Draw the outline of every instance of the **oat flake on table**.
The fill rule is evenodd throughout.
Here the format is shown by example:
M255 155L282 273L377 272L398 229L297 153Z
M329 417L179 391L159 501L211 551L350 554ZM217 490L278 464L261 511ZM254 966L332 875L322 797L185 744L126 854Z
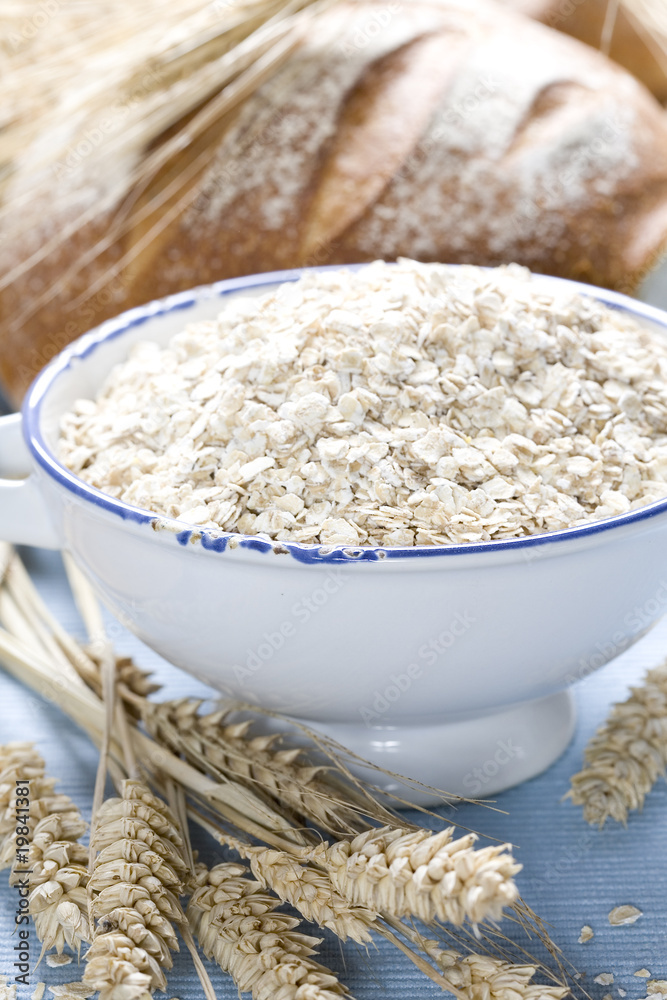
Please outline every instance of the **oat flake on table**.
M97 400L79 400L62 421L59 456L76 474L104 492L133 505L196 526L307 543L387 546L478 542L550 531L631 510L667 496L667 342L599 303L535 286L526 270L513 266L486 271L402 261L396 268L378 262L356 273L343 270L310 274L261 297L232 300L217 321L195 323L174 337L166 349L143 342L110 374Z
M635 923L642 915L642 911L632 905L620 905L611 910L608 916L609 924L616 926L628 925Z
M46 963L49 967L54 968L66 965L71 964L73 960L73 956L66 953L61 953L59 954L50 954L46 956Z

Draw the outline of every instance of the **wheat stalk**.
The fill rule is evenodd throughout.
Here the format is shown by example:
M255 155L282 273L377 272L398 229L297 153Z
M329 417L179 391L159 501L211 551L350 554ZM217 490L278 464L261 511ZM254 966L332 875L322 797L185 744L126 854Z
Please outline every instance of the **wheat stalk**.
M386 827L367 830L351 841L324 842L312 849L294 847L291 852L248 845L229 835L217 833L218 839L236 850L249 861L255 878L297 909L308 919L333 930L344 940L349 937L362 942L368 940L368 929L379 914L398 918L413 917L427 924L442 921L458 926L469 920L474 926L485 920L500 920L504 909L519 898L513 877L521 868L507 851L508 845L495 845L475 850L476 835L470 834L455 840L453 826L433 835L426 830L408 831Z
M90 938L86 896L88 851L78 840L86 832L86 824L76 806L68 796L54 791L55 781L45 777L45 763L31 743L15 743L0 746L0 868L11 865L10 884L17 885L27 878L21 871L29 870L29 911L32 916L37 936L43 945L42 954L55 948L59 955L66 944L76 951ZM24 851L16 851L16 829L17 781L29 782L30 797L29 812L24 824L28 831L29 847ZM16 864L19 853L26 860L20 865Z
M205 954L232 976L240 992L250 992L255 1000L329 1000L349 994L334 975L311 958L320 940L295 931L299 921L287 914L274 912L280 901L266 892L261 883L249 877L245 865L228 863L218 865L209 870L200 865L186 914Z
M465 1000L469 995L459 990L444 972L439 972L424 957L421 939L407 921L353 903L333 886L334 868L326 851L340 849L340 844L313 846L311 837L290 827L277 801L273 807L259 801L249 787L243 788L235 782L211 780L188 762L140 732L134 720L123 720L123 712L115 714L116 734L110 740L110 769L122 771L124 755L119 740L131 744L129 757L143 760L153 782L177 802L179 817L183 811L183 789L189 791L188 814L221 841L232 845L250 860L258 881L278 889L283 899L295 903L309 919L327 923L342 936L368 942L370 928L385 936L438 985ZM14 593L16 606L11 616L17 633L10 635L0 628L0 660L12 674L55 702L100 744L105 723L104 706L90 688L99 689L99 664L81 650L75 642L61 634L49 657L49 636L58 634L38 596L25 587ZM171 832L159 810L143 799L140 805L120 805L115 816L106 816L97 833L99 850L119 841L132 841L133 862L147 848L180 873L185 869L173 859L183 857L173 844L160 850L161 834ZM303 727L303 733L329 758L338 778L348 780L363 801L369 801L369 815L373 815L372 798L367 788L348 771L346 761L354 755ZM92 640L102 627L90 588L79 580L78 598ZM408 835L414 842L431 840L431 833L414 828L392 829L366 831L370 837L387 836L386 847ZM531 933L535 931L549 949L554 947L538 922L529 928L519 909L525 904L514 904L514 918ZM441 931L466 944L470 929L443 925ZM123 901L131 908L142 895L141 889L128 887ZM139 693L125 690L126 703L140 709L144 698ZM344 842L344 860L348 860L362 842L356 838ZM178 911L171 909L169 897L160 893L164 917L178 917ZM238 832L264 841L265 846L254 848L238 839ZM25 626L27 619L41 623L39 643ZM252 736L239 730L236 748L240 755ZM0 574L13 560L0 544ZM74 682L65 686L60 679L74 665ZM477 932L486 945L491 928L486 924ZM392 817L378 802L376 815ZM470 842L464 856L480 854ZM251 755L245 767L253 769L257 760ZM282 752L263 745L262 753ZM343 859L336 855L336 866L339 871ZM184 939L188 942L187 925L183 925ZM227 716L217 721L225 728ZM393 930L412 944L408 946Z
M185 917L178 898L185 890L182 876L187 867L183 854L183 839L165 803L140 782L129 780L122 783L120 797L107 799L97 812L94 837L91 843L91 855L94 861L88 888L91 895L91 914L97 921L91 946L87 953L83 984L100 991L100 1000L137 1000L151 995L153 989L166 989L165 971L172 967L171 951L179 949L173 923L183 923ZM154 835L151 848L145 840L116 836L126 819L132 821L144 832L147 826Z
M666 73L667 73L667 11L664 4L661 0L621 0L621 5L629 16L631 21L640 33L647 45L651 49Z
M39 229L42 220L36 203L58 191L60 204L72 203L71 217L53 230L29 256L7 261L0 289L9 285L46 259L90 223L114 213L98 243L76 256L72 269L63 272L11 320L22 324L69 285L70 278L130 231L142 227L145 233L125 255L85 289L83 299L70 302L72 310L92 298L139 255L198 193L194 181L210 162L209 148L183 169L173 169L185 146L190 146L211 127L225 128L232 112L281 66L298 45L312 15L333 0L239 0L216 11L216 5L189 0L177 0L144 21L127 0L115 0L109 32L99 23L93 45L74 29L64 36L56 59L43 59L36 80L31 60L9 62L7 85L23 113L11 115L0 129L0 220L4 217L0 241L8 246L26 230ZM102 142L83 162L68 167L68 159L89 131L102 134ZM143 196L152 178L169 167L174 178L144 202ZM93 176L99 191L94 203L81 211L79 194ZM109 119L109 109L119 109L117 126L104 135L97 123Z
M602 826L608 817L625 824L629 811L641 809L650 790L667 767L667 662L648 672L641 686L632 688L630 697L623 702L614 705L606 722L590 740L585 750L586 766L571 779L571 788L568 794L574 804L583 806L585 821Z

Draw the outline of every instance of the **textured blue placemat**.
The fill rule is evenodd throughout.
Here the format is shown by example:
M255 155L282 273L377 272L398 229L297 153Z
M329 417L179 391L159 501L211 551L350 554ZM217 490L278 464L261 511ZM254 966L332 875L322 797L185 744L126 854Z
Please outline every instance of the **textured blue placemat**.
M469 806L459 810L456 817L461 823L517 845L517 857L525 867L518 880L523 896L551 926L551 934L570 960L586 973L585 984L595 1000L610 992L615 1000L620 986L631 1000L645 995L645 982L632 974L645 966L655 978L667 978L667 786L661 781L641 815L633 815L627 829L610 824L601 832L585 826L579 810L559 800L568 787L568 777L578 769L585 741L603 720L612 701L622 699L632 683L667 654L667 619L624 655L577 686L579 717L575 740L566 753L547 773L496 798L500 812ZM58 711L0 672L0 740L35 739L52 775L60 776L62 789L79 804L87 819L97 757L87 739ZM382 938L369 953L353 945L341 948L333 936L325 934L320 961L336 970L357 1000L420 1000L441 995L439 990ZM25 556L48 603L68 630L81 634L81 626L64 583L58 555L29 550ZM135 655L141 664L153 670L165 687L165 696L196 694L208 690L169 665L124 631L116 641L120 651ZM16 897L0 874L0 973L12 977L15 942L11 935ZM198 1000L202 993L187 954L181 954L169 979L169 996ZM67 982L78 978L76 964L54 970L43 965L33 973L31 988L19 987L18 999L27 1000L38 981ZM627 902L639 907L644 914L634 926L610 927L606 915L615 906ZM220 1000L237 997L236 989L228 978L211 966L211 974ZM211 862L218 856L213 842L201 836L195 841L204 860ZM576 941L585 922L593 927L596 937L584 946ZM599 986L592 981L601 972L614 972L614 986Z

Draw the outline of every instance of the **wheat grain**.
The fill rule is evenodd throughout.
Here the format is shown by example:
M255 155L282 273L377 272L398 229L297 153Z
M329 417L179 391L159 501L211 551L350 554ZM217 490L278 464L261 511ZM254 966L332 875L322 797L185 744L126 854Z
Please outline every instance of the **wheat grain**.
M588 743L585 752L586 766L571 779L571 788L568 794L574 804L583 806L584 816L587 822L602 826L608 817L625 824L629 811L641 809L646 796L667 766L667 663L647 672L643 684L631 689L631 696L623 702L614 705L606 722Z
M326 866L334 886L350 903L399 917L411 915L429 924L436 919L459 925L467 919L476 924L486 919L500 920L504 908L517 900L519 894L512 877L521 869L508 851L509 845L496 845L474 850L476 835L471 833L454 841L453 826L432 835L428 830L406 831L400 828L385 827L368 830L351 841L340 841L332 845L322 845L312 852L317 861Z
M186 867L183 851L183 840L165 803L140 782L127 779L122 785L120 797L108 800L98 809L91 851L95 858L89 884L91 914L97 921L92 944L86 956L86 968L83 978L84 984L100 991L100 1000L142 1000L150 995L154 989L166 989L165 971L172 967L171 951L178 949L175 931L170 921L183 922L185 918L178 899L184 888L182 875ZM123 835L129 830L144 835L132 838Z
M333 974L311 958L320 940L295 931L299 920L286 914L274 912L280 901L266 892L260 882L248 877L248 868L239 864L220 864L209 871L202 867L198 870L195 889L188 904L187 917L197 936L202 950L232 976L240 992L251 992L254 1000L332 1000L349 994Z

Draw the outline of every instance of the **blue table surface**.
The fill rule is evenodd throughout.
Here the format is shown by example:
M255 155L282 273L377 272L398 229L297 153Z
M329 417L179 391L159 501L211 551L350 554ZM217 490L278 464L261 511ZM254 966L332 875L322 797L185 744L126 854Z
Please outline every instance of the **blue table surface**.
M616 660L578 684L575 691L579 710L575 739L564 755L544 774L495 798L499 812L471 805L460 808L455 817L460 823L516 845L516 855L524 867L517 880L525 900L550 924L552 936L568 958L585 974L582 982L596 1000L609 992L615 1000L624 989L629 1000L645 996L647 984L632 973L646 967L654 978L667 979L667 787L662 780L650 796L642 814L633 814L627 828L609 823L601 832L584 824L580 810L560 800L568 788L569 777L579 769L585 743L605 717L612 702L622 700L648 667L658 664L667 654L667 620L663 620L644 638ZM97 754L85 735L57 710L0 671L0 741L34 739L47 763L49 773L60 778L62 787L89 817ZM354 945L342 946L326 931L319 959L337 972L357 1000L383 997L395 1000L418 1000L441 995L441 991L392 946L380 938L368 952ZM58 555L37 550L25 550L28 566L46 600L68 630L82 636L82 627L69 595ZM207 689L157 656L125 631L116 642L119 651L132 655L164 685L164 697L207 693ZM0 973L12 978L16 939L12 935L16 893L7 886L6 872L0 878ZM194 1000L203 994L186 952L179 954L169 978L168 996ZM44 963L31 973L31 987L18 986L18 999L28 998L40 980L52 984L79 979L77 964L51 969ZM611 927L607 920L608 911L620 904L634 904L644 913L633 926ZM208 963L219 1000L238 996L231 979ZM220 855L215 843L202 835L192 838L203 859L212 864ZM583 946L576 941L584 923L593 927L595 938ZM613 986L596 985L593 978L608 971L616 976Z

